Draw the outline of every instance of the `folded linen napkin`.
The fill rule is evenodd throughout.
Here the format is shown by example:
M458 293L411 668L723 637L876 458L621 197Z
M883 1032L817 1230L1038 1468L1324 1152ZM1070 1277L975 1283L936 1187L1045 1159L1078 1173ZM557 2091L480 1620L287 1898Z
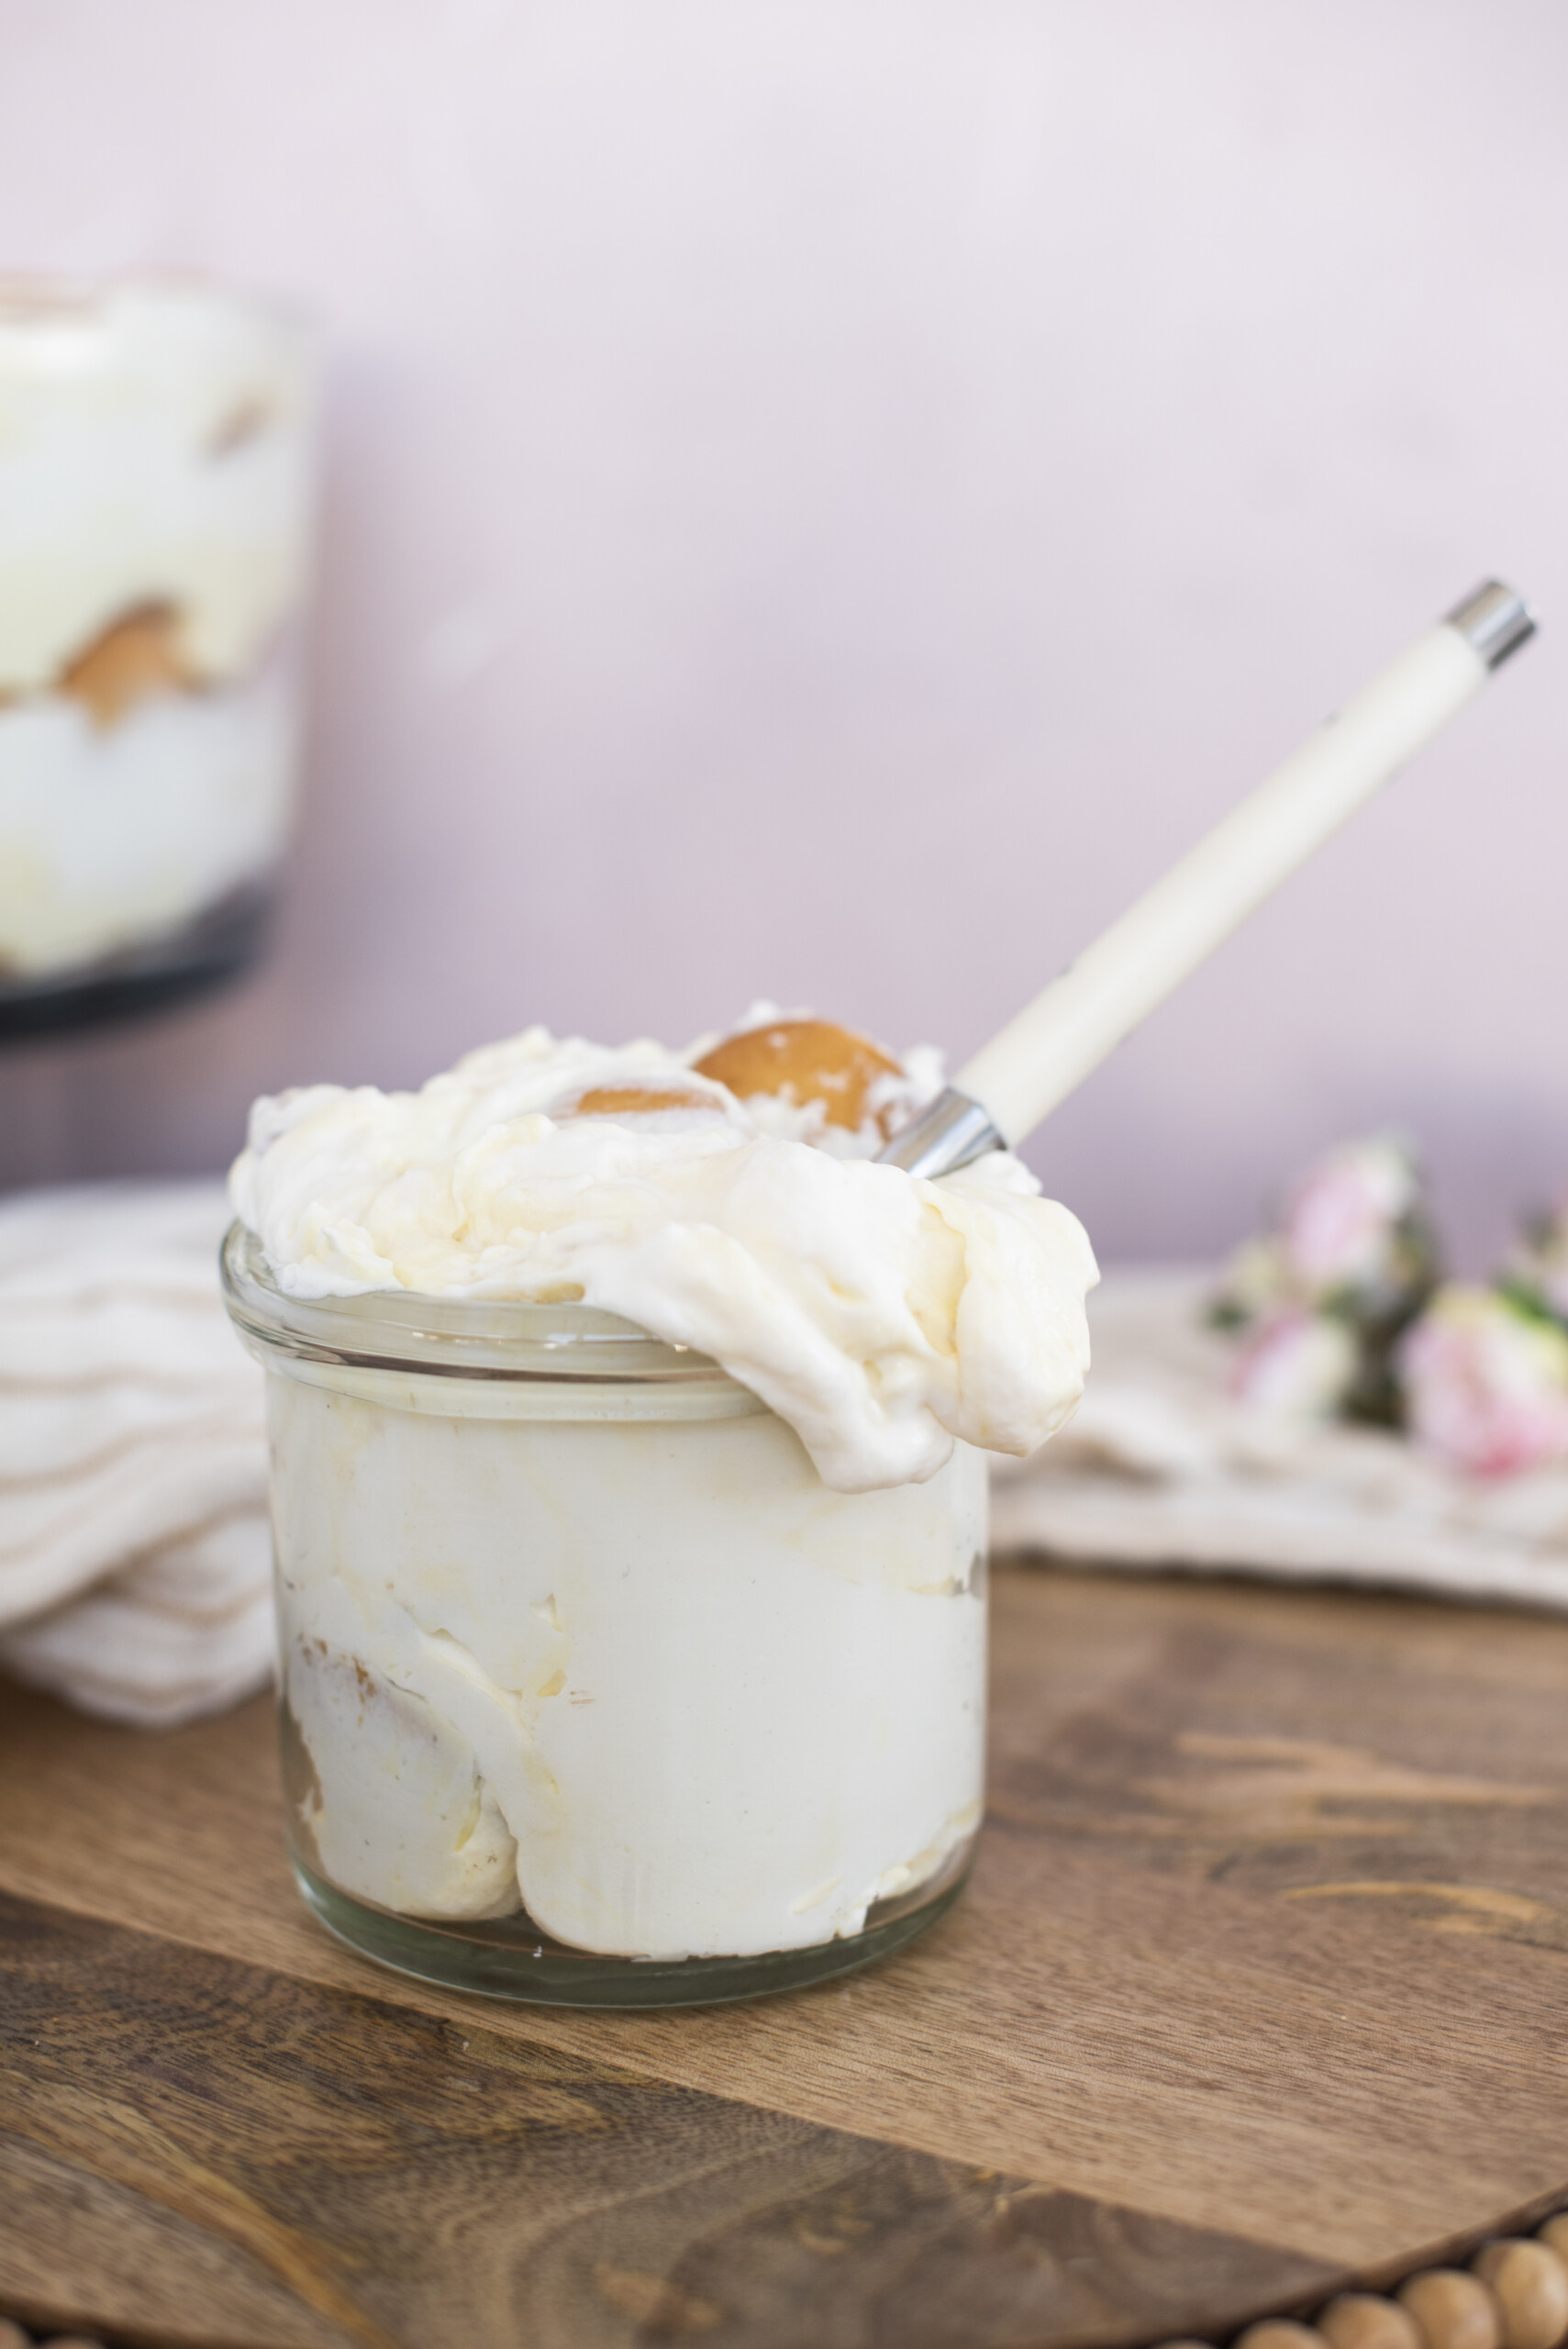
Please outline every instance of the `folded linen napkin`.
M0 1203L0 1666L96 1714L145 1726L172 1725L222 1709L264 1685L272 1669L272 1640L262 1380L229 1329L217 1287L217 1251L228 1215L222 1184L94 1185L24 1195Z
M1062 1555L1122 1567L1219 1568L1293 1580L1351 1582L1568 1609L1568 1465L1539 1468L1508 1478L1479 1479L1453 1470L1392 1432L1267 1417L1237 1402L1228 1391L1235 1341L1204 1325L1203 1309L1214 1275L1172 1269L1112 1271L1089 1299L1093 1365L1084 1402L1070 1427L1028 1462L1003 1464L994 1480L994 1550Z

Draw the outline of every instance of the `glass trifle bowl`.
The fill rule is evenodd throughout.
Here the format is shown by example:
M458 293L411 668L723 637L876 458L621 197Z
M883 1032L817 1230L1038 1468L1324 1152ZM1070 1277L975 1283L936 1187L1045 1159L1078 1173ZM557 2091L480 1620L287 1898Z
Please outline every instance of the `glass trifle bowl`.
M986 1647L985 1452L928 1408L943 1332L928 1335L924 1403L896 1342L855 1360L879 1314L895 1339L940 1318L931 1269L961 1229L977 1251L996 1211L981 1176L936 1212L899 1170L831 1158L692 1064L648 1046L612 1055L529 1033L404 1097L326 1087L258 1106L222 1264L228 1311L268 1377L287 1832L304 1898L328 1928L373 1958L467 1989L570 2005L688 2004L808 1985L890 1953L934 1921L962 1889L982 1816ZM1031 1197L1066 1298L1048 1339L1051 1419L1065 1418L1082 1378L1082 1294L1093 1263L1067 1211ZM970 1337L968 1366L984 1386L985 1344ZM905 1284L899 1306L883 1293L890 1263Z
M272 306L195 279L127 276L97 282L0 277L0 1039L95 1022L195 992L239 970L258 951L291 818L299 715L299 638L310 562L317 403L315 339L300 321Z

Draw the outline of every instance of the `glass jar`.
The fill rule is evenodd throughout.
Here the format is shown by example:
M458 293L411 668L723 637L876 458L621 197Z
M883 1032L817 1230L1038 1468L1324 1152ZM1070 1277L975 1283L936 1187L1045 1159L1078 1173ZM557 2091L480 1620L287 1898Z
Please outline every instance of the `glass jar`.
M228 1309L268 1376L287 1820L295 1871L306 1901L331 1931L367 1954L423 1977L519 1999L618 2007L706 2002L819 1982L898 1948L937 1919L962 1887L982 1812L985 1678L985 1457L964 1447L927 1484L848 1496L826 1488L792 1428L708 1359L583 1305L439 1300L397 1292L304 1302L279 1293L253 1236L237 1225L223 1250Z
M195 281L126 279L93 285L0 279L0 1038L73 1027L150 1007L228 978L256 953L288 827L295 767L299 618L306 590L313 486L314 362L311 338L294 318Z

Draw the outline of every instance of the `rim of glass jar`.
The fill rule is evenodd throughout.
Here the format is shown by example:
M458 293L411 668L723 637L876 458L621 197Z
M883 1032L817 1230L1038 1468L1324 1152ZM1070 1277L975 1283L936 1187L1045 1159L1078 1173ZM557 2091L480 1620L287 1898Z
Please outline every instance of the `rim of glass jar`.
M128 294L202 306L313 347L320 340L319 321L305 306L284 295L195 271L136 269L78 272L0 268L0 333L56 329L82 321L96 322L115 297Z
M238 1220L228 1229L220 1252L220 1276L227 1311L253 1352L352 1370L403 1372L535 1386L569 1384L604 1388L655 1386L746 1396L753 1408L766 1408L709 1357L687 1346L666 1341L619 1316L570 1300L542 1304L505 1297L438 1297L401 1289L307 1299L287 1297L278 1286L257 1235Z

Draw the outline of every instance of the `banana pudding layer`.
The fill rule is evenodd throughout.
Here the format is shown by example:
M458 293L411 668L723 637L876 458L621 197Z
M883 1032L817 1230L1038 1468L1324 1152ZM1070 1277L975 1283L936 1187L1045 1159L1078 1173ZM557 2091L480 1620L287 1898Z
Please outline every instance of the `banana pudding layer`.
M0 282L0 696L15 698L70 689L84 661L128 616L169 616L168 669L209 685L249 674L303 593L311 491L312 364L308 338L286 317L172 279L73 291Z
M281 1378L269 1382L286 1699L308 1767L291 1782L302 1843L319 1874L355 1896L409 1916L479 1920L527 1915L562 1943L633 1956L700 1957L803 1947L860 1932L870 1906L926 1882L979 1823L983 1791L985 1655L984 1460L965 1446L928 1484L857 1496L825 1493L793 1433L770 1413L684 1424L522 1423L448 1411L402 1413Z

